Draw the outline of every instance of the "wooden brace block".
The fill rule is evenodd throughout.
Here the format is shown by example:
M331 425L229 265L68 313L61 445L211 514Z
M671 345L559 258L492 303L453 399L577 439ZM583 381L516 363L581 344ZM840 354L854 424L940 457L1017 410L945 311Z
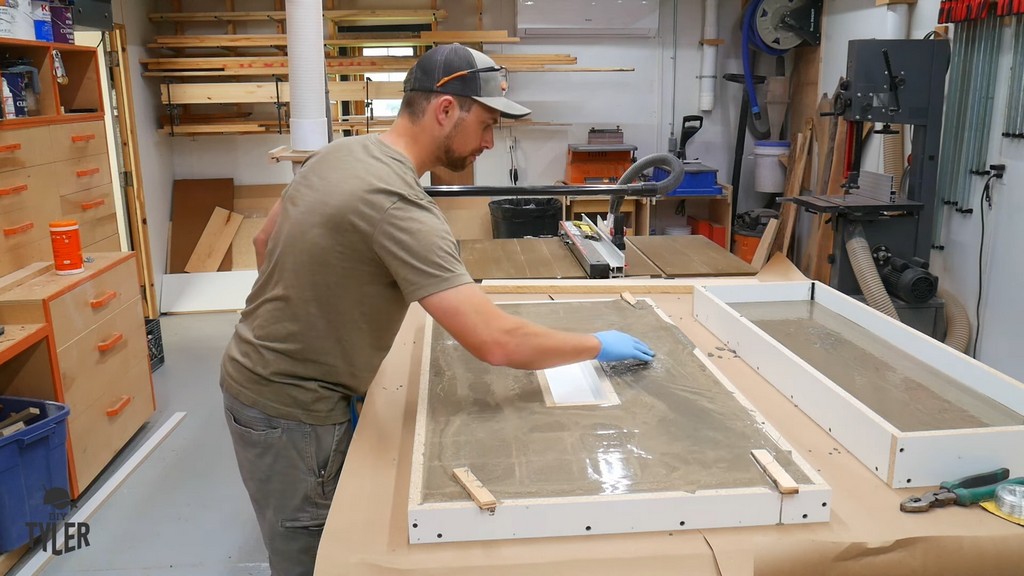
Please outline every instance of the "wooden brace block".
M704 45L717 46L724 45L726 40L722 39L714 38L716 39L703 39L700 43Z
M757 463L777 487L780 493L785 494L792 494L799 493L799 486L766 449L755 449L750 452Z
M36 416L40 415L39 409L32 407L30 407L12 415L0 422L0 429L5 429L18 423L24 422Z
M637 299L628 291L625 291L620 294L621 299L625 301L635 308L638 303Z
M458 483L467 491L479 508L483 510L494 511L497 505L496 499L471 471L469 468L463 467L453 469L452 473Z

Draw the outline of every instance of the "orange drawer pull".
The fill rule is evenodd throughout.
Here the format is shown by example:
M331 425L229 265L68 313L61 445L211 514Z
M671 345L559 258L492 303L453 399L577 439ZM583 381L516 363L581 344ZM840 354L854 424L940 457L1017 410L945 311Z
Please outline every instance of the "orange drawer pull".
M102 206L106 203L105 199L101 198L81 203L81 207L83 211L88 210Z
M96 136L95 134L85 134L81 135L71 135L71 143L80 143L95 140Z
M111 338L103 342L101 342L97 345L97 349L102 352L110 350L118 344L123 341L123 333L116 332Z
M0 188L0 196L4 196L21 193L27 191L29 187L26 183L17 185L5 188Z
M34 228L34 223L30 221L17 226L3 228L3 232L5 236L12 236L24 232L28 231Z
M107 417L114 417L119 415L132 401L132 397L126 395L121 397L121 398L116 405L106 410Z
M80 170L76 171L76 177L86 177L94 175L99 174L101 168L96 167L84 170Z
M19 143L13 143L0 146L0 153L9 153L18 151L22 149L22 145Z
M90 300L90 307L94 309L102 308L111 302L117 297L118 293L112 290L107 292L102 296L98 298Z

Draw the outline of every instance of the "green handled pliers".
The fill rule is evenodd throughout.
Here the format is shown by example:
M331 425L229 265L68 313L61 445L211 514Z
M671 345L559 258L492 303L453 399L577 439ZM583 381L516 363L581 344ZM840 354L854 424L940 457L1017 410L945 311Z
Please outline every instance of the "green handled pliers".
M939 490L928 492L920 496L911 497L901 502L900 509L904 512L924 512L933 507L941 507L951 504L966 506L993 499L998 486L1005 484L1013 484L1024 485L1024 477L1009 479L1009 471L1006 467L991 471L968 476L956 480L943 482L939 486Z

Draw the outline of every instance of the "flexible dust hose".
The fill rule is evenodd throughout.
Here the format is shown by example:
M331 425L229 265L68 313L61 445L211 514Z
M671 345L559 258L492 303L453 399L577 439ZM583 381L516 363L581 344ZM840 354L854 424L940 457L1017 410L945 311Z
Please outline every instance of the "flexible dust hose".
M883 137L883 155L884 173L894 177L893 185L895 190L901 191L904 168L904 139L902 129L898 126L893 127L899 134L888 134Z
M644 157L632 165L619 179L617 185L623 185L630 184L639 177L641 173L651 168L660 167L666 170L669 174L668 178L658 183L657 188L658 195L664 195L675 190L682 181L684 174L682 161L673 155L666 153L656 153Z
M868 304L873 308L895 319L900 319L882 281L872 256L870 247L864 235L862 226L858 223L847 230L846 248L854 274Z
M945 344L960 352L966 352L970 338L971 330L970 320L966 310L958 299L951 292L944 290L939 290L939 296L945 303L945 315L947 327Z

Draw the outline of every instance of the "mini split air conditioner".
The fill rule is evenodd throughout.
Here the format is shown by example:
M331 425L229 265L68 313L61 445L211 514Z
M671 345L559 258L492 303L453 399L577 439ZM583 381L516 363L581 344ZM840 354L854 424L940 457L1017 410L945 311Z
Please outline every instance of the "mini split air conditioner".
M658 29L659 0L518 0L517 13L517 36L524 37L581 36L616 36L655 37Z

